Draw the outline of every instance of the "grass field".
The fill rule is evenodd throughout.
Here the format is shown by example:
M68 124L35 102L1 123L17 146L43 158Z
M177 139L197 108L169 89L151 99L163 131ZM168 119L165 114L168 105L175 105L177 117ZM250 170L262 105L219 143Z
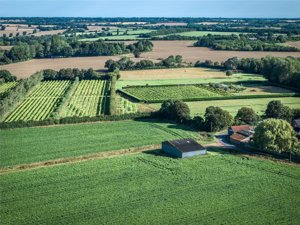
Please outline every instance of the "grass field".
M82 116L95 116L107 113L109 101L109 82L101 80L84 80L80 81L74 92L72 96L68 99L66 104L60 115L61 117Z
M300 108L300 98L298 97L285 97L283 98L273 98L251 99L246 99L224 100L205 101L191 102L187 102L187 103L191 110L191 114L194 115L202 115L205 113L205 109L210 106L218 106L225 110L229 111L233 116L235 116L238 110L242 107L250 107L254 109L259 115L263 114L266 108L268 103L273 100L280 100L283 104L288 106L292 108ZM154 109L159 109L161 105L162 104L150 104L150 106Z
M45 81L38 87L27 97L25 99L5 120L7 122L17 121L21 120L24 121L28 121L32 120L35 121L47 119L53 111L57 105L59 101L63 96L66 90L70 84L70 81Z
M164 36L177 35L191 37L201 37L209 34L214 35L231 35L233 34L238 35L241 33L237 32L221 32L205 31L191 31L189 32L184 32L172 34L160 36L162 37Z
M0 94L2 94L8 91L12 88L16 86L17 84L17 82L8 82L0 84Z
M300 171L299 167L253 158L246 158L228 154L203 156L180 160L150 154L141 153L132 155L43 168L21 172L0 175L1 197L0 217L3 224L10 225L29 224L33 225L50 224L78 224L82 225L103 224L190 224L262 224L298 224L300 220Z
M121 122L110 122L89 124L57 126L40 128L27 128L7 130L0 130L0 156L0 167L4 167L49 160L68 157L78 156L86 154L99 152L108 151L154 144L158 144L165 140L176 139L183 137L198 137L198 133L185 129L182 130L178 128L185 128L178 125L166 123L152 122L123 121Z
M105 40L135 40L140 39L139 36L140 35L135 35L131 34L133 35L120 35L106 36L94 38L85 38L79 40L81 41L88 41Z

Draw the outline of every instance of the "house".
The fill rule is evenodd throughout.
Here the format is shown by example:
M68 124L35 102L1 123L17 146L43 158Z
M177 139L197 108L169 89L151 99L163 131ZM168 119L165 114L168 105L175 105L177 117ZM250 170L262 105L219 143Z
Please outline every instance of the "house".
M248 131L253 130L253 127L248 125L241 125L237 126L232 126L228 128L228 135L231 135L238 132L239 131L244 130Z
M296 133L298 138L300 138L300 119L295 119L292 121L292 125Z
M181 139L169 141L162 142L162 150L166 153L174 157L181 158L185 158L194 156L199 155L205 155L207 152L205 148L194 140L189 138L190 139Z
M238 144L245 145L251 142L254 132L253 127L252 127L248 125L243 125L239 126L232 126L228 129L229 139L230 137L230 142L234 144Z

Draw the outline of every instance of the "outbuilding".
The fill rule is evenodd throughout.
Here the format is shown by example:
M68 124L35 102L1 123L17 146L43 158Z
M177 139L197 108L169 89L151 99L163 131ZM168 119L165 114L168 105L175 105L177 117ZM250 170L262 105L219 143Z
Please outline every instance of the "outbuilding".
M189 138L187 139L181 139L169 141L162 142L162 150L166 153L174 157L181 158L185 158L194 156L199 155L205 155L207 152L205 148L194 140Z

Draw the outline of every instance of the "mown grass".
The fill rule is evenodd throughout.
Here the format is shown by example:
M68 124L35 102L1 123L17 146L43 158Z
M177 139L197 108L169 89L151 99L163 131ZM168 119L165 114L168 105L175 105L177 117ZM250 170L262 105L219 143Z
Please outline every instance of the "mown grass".
M176 84L193 84L214 83L235 82L242 82L246 81L257 82L266 81L266 79L261 76L253 74L244 74L242 73L236 74L230 77L226 77L224 72L224 78L201 78L201 74L199 74L199 78L195 78L173 79L164 79L163 74L161 78L161 79L150 80L148 79L146 80L141 77L141 79L133 80L127 80L122 78L122 75L120 79L117 83L117 88L121 88L130 85L166 85L171 84L169 85Z
M15 173L0 175L1 197L0 215L2 224L10 225L29 224L73 224L88 225L99 224L186 224L298 224L300 217L300 171L299 167L274 162L242 157L231 155L215 155L203 156L180 160L151 154L141 153L133 155L96 160L73 164L69 164Z
M183 137L198 137L197 133L186 128L175 124L155 122L156 121L120 121L118 122L112 122L72 125L34 128L26 128L7 130L0 130L0 167L5 167L50 160L61 158L77 156L93 153L123 149L147 145L158 144L165 140L182 138Z
M286 97L282 98L272 98L250 99L243 99L223 100L205 101L187 102L188 105L191 110L191 114L194 115L204 115L205 111L206 108L210 106L216 106L220 107L225 110L229 111L233 116L235 116L238 110L242 107L250 107L254 109L258 114L262 115L265 111L268 103L273 100L280 100L283 104L292 108L300 108L300 98L298 97ZM151 104L149 105L155 109L159 109L161 105L162 104Z

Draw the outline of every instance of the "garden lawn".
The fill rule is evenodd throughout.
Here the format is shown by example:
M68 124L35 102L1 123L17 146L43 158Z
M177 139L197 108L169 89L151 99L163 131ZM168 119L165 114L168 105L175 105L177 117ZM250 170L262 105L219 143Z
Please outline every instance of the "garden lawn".
M175 124L154 122L152 121L147 122L133 121L120 121L116 122L110 122L72 125L68 125L45 127L25 128L5 130L0 130L0 167L5 167L36 162L51 160L61 158L78 156L93 153L116 150L155 144L160 144L162 141L176 139L184 137L197 137L197 133ZM184 128L183 130L178 128Z
M0 175L1 197L0 215L2 224L11 225L29 224L33 225L52 224L74 225L113 224L152 224L156 225L195 224L241 224L245 225L286 224L299 224L300 218L300 167L253 158L247 158L228 154L201 156L188 159L175 159L143 153L138 154L43 168L21 172L4 174Z

